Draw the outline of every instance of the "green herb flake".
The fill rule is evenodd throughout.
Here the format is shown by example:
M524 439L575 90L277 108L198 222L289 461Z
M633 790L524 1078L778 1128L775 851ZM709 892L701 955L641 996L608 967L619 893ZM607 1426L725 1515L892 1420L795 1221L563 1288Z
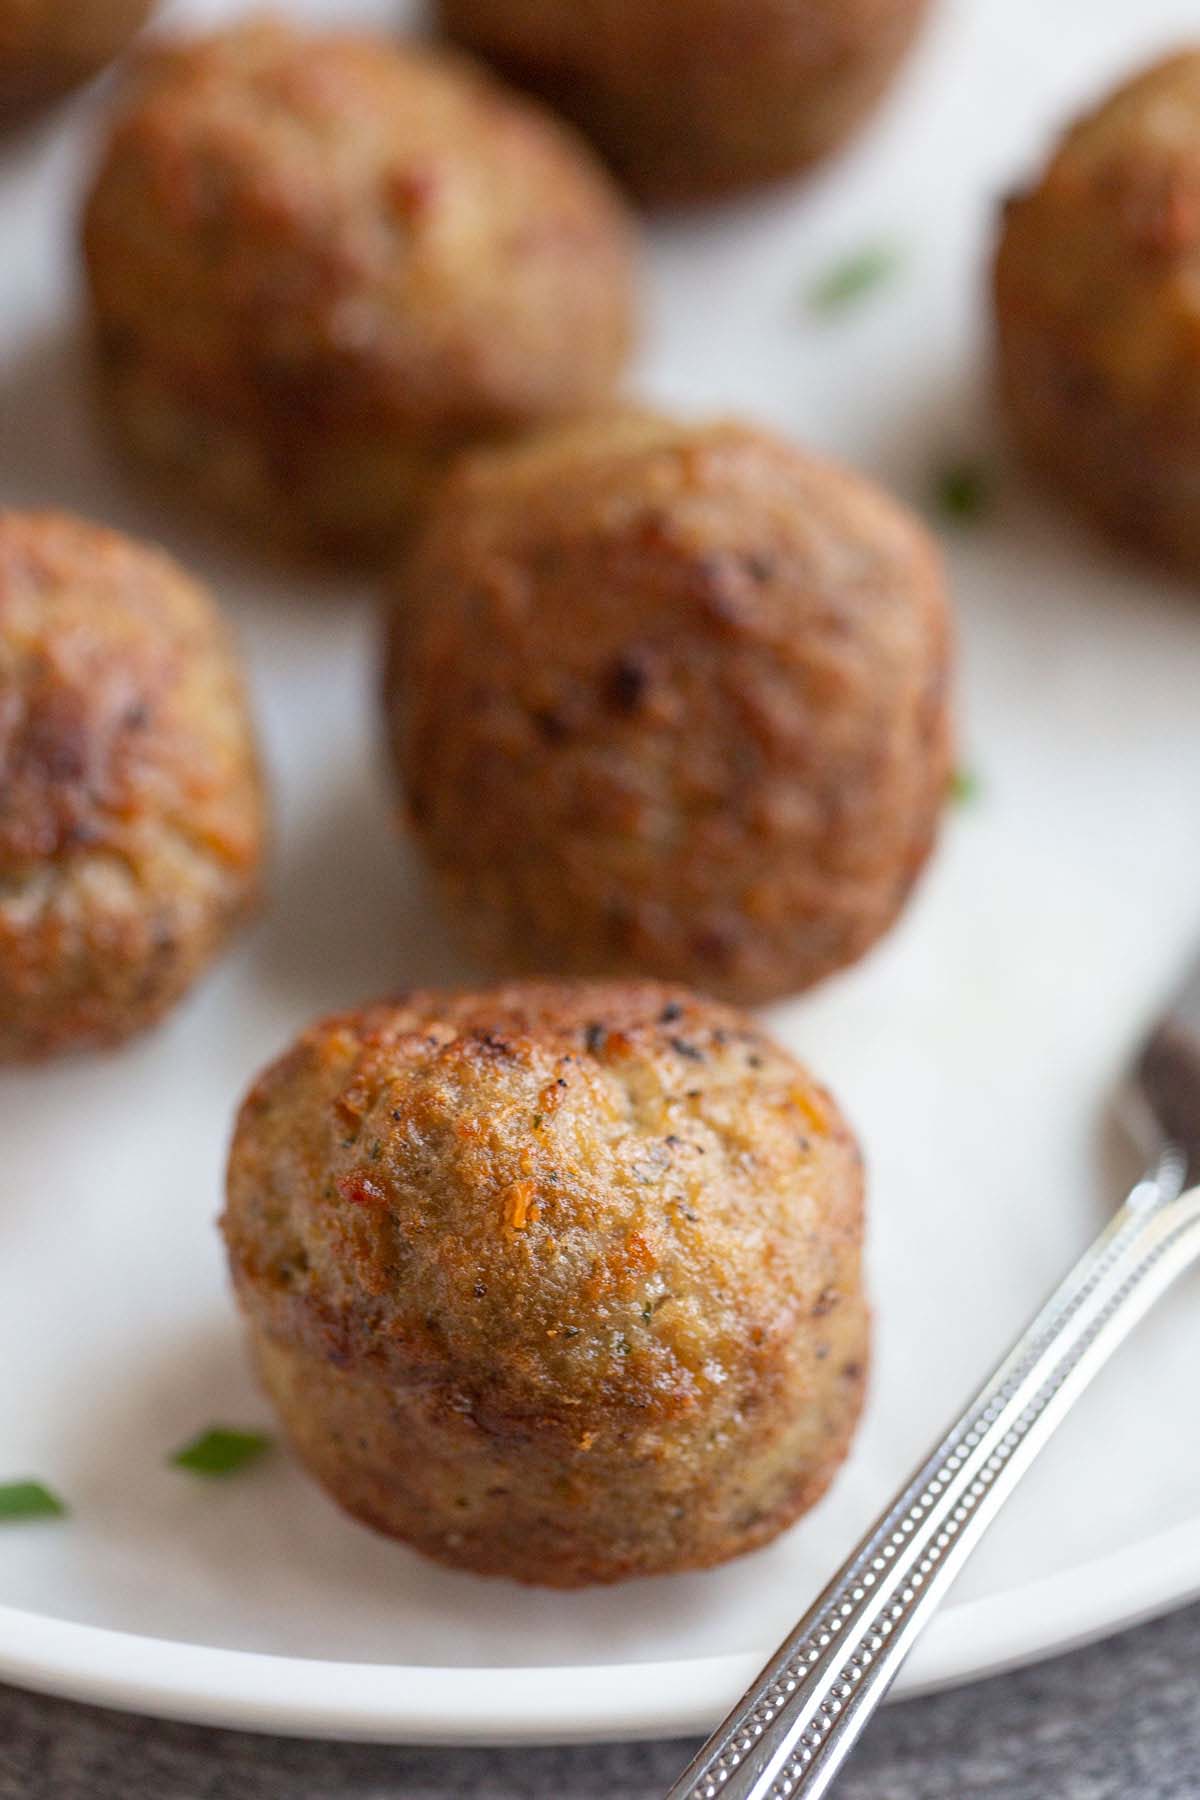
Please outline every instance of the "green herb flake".
M981 784L978 776L969 769L961 768L954 771L950 779L949 788L949 798L953 804L963 806L972 804L979 799L981 792Z
M271 1439L263 1434L222 1427L211 1427L171 1455L170 1461L173 1465L201 1475L221 1477L235 1473L262 1455L271 1445Z
M985 516L991 506L992 494L986 471L977 463L963 461L947 465L937 476L934 485L934 499L938 513L946 520L961 524L972 523Z
M59 1497L39 1481L27 1479L0 1484L0 1521L14 1521L65 1516L68 1509Z
M898 272L902 259L894 246L881 243L869 246L833 265L809 288L808 301L810 310L822 315L831 315L856 302Z

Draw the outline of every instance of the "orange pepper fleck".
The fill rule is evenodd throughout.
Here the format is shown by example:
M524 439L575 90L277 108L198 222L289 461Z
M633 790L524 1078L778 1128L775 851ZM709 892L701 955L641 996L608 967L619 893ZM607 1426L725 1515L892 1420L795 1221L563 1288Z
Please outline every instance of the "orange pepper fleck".
M815 1133L824 1134L828 1129L829 1123L828 1116L817 1094L805 1087L799 1085L792 1089L791 1100Z
M536 1188L534 1180L524 1180L514 1183L509 1189L505 1197L504 1214L504 1223L512 1229L521 1230L536 1217L536 1208L531 1208L531 1204Z

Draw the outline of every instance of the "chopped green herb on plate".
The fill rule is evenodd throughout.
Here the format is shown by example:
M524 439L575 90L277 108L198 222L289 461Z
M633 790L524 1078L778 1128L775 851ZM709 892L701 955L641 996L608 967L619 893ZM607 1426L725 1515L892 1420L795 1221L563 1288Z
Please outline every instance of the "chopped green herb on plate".
M65 1516L67 1508L55 1493L39 1481L26 1479L0 1484L0 1522Z
M235 1473L262 1455L271 1446L271 1439L264 1434L223 1427L211 1427L172 1454L170 1460L173 1465L204 1476L223 1476Z
M808 300L810 309L822 315L832 315L857 301L896 273L902 260L896 246L880 243L869 246L833 265L809 289Z
M937 510L942 517L956 523L972 523L985 515L992 504L992 490L985 470L976 462L962 461L947 465L936 477L934 495Z
M970 769L958 769L952 774L949 786L949 798L955 805L968 805L980 798L981 786L978 776Z

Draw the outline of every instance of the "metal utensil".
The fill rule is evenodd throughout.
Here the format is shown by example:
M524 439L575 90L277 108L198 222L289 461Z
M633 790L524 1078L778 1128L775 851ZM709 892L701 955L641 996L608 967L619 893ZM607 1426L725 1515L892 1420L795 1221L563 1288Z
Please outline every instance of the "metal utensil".
M1111 1222L1051 1296L1014 1348L861 1543L671 1790L667 1800L805 1800L826 1792L925 1624L1005 1499L1086 1386L1153 1303L1200 1253L1200 965L1145 1042L1121 1098L1124 1115L1147 1158L1148 1170Z

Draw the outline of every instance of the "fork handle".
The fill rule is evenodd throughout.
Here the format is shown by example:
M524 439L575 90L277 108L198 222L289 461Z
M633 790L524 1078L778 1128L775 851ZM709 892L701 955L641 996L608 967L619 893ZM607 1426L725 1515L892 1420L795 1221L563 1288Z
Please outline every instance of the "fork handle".
M861 1543L666 1797L670 1800L806 1800L825 1793L928 1619L1005 1499L1071 1406L1140 1318L1200 1253L1200 1187L1178 1196L1177 1184L1150 1176L1139 1184L1105 1230L1050 1298L1011 1352Z

